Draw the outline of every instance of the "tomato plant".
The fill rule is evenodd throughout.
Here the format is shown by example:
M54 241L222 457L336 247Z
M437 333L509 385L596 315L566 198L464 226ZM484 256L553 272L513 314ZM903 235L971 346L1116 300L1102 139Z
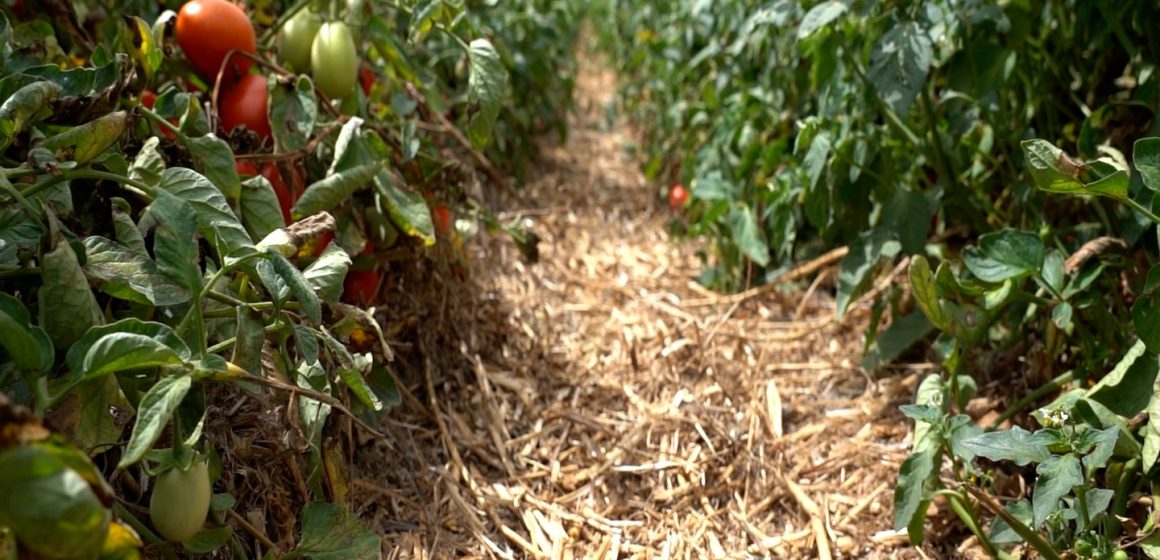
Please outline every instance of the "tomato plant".
M185 541L193 537L203 526L209 511L212 492L207 461L195 461L186 469L175 467L160 473L156 477L150 500L150 518L155 529L168 540L178 542Z
M233 50L250 53L257 53L256 37L248 16L236 5L226 0L190 0L183 5L177 17L176 34L178 44L196 70L204 77L212 81L216 78L228 54ZM253 63L248 57L235 55L229 60L222 76L223 85L228 86L246 74Z
M329 22L321 25L314 38L311 49L311 61L312 75L318 88L329 97L335 99L348 97L353 91L359 76L359 59L354 39L349 27L344 22Z
M112 17L96 17L69 29L60 12L28 13L32 21L9 22L10 10L0 10L0 186L0 269L0 393L14 395L36 415L60 412L61 435L13 455L0 440L1 494L23 496L36 508L0 508L0 527L24 548L46 557L93 551L115 530L184 541L185 549L261 557L271 551L238 534L231 507L249 507L254 499L224 476L218 482L230 494L211 500L210 528L200 534L210 487L202 461L187 469L189 453L202 453L223 437L213 415L224 409L218 385L245 385L248 398L283 399L281 380L293 381L296 406L314 411L292 420L306 454L276 448L302 472L323 472L323 443L335 426L330 415L349 414L361 427L364 414L384 414L398 398L399 381L372 387L367 378L386 369L386 342L367 310L342 299L371 304L384 280L370 241L392 247L392 271L442 258L427 202L434 195L465 196L456 167L499 184L505 176L472 152L517 142L531 145L533 130L505 117L517 110L556 115L567 103L519 105L509 94L510 71L525 71L515 60L546 56L521 47L526 24L483 23L461 3L440 4L423 19L399 4L366 2L348 15L337 2L331 10L365 34L358 52L349 26L330 23L322 40L289 38L279 20L226 1L193 0L173 14L157 3L128 2ZM286 506L337 521L328 498L341 493L324 477L290 493ZM368 558L380 551L380 540L355 520L346 520L343 555ZM378 75L407 78L377 81L356 100L355 118L343 118L317 94L320 89L357 91ZM328 63L310 70L316 79L280 71L280 64L301 55L305 43ZM430 118L458 104L464 108L459 124L446 124ZM71 3L79 14L104 14L105 4L84 0ZM96 468L81 451L64 452L66 437L80 449L106 454ZM472 80L447 79L455 66L471 67ZM158 472L152 494L133 483ZM563 90L563 78L558 72L539 83ZM513 11L534 14L540 2L520 2ZM332 526L316 523L301 530L326 533ZM574 36L577 22L554 21ZM254 10L296 9L278 2ZM142 547L136 538L120 540L130 549ZM227 134L242 125L256 134ZM351 257L353 247L368 247L367 254ZM259 50L254 25L264 33ZM224 57L232 49L251 56ZM224 66L221 84L211 83Z
M224 132L228 133L242 125L263 139L270 138L271 130L268 114L269 97L267 87L267 80L263 75L251 74L243 77L232 87L221 94L218 105L218 113L221 120L221 127Z

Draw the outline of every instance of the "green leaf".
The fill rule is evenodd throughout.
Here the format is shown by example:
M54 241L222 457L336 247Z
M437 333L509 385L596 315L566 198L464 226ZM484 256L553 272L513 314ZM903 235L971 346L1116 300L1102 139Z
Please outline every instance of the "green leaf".
M41 267L42 285L38 292L40 316L38 321L57 348L66 348L82 336L88 328L104 323L104 315L95 298L82 268L73 249L55 223L55 218L50 216L52 227L52 249L41 256Z
M271 232L286 226L279 201L272 185L265 177L258 175L242 183L239 206L242 222L252 239L262 239Z
M846 3L839 0L827 0L811 8L805 15L798 27L797 32L797 38L799 41L812 35L820 29L828 25L846 12L848 8Z
M999 283L1012 278L1022 278L1036 273L1042 268L1046 255L1046 249L1039 237L1032 233L1008 228L980 236L978 248L968 248L964 253L964 262L973 274L984 282Z
M758 265L764 267L770 263L770 256L768 244L764 234L759 225L751 207L743 204L733 204L726 220L730 230L732 239L744 255Z
M200 267L195 212L190 204L163 190L157 190L149 211L156 224L154 249L159 272L167 277L191 295L199 296L202 288L202 272Z
M392 174L385 170L379 172L375 177L375 185L379 204L385 206L386 213L394 223L403 233L421 240L424 246L431 246L435 244L436 238L429 208L425 200L420 193L408 190L397 184L403 182L400 177L397 182Z
M813 138L805 155L802 160L802 167L805 171L808 180L807 185L807 190L812 191L817 185L822 175L833 145L829 131L822 131Z
M117 416L130 417L136 412L124 395L116 376L106 376L87 381L70 390L66 400L58 405L57 412L73 409L67 399L76 399L75 422L67 423L62 431L78 448L91 452L99 452L103 448L116 446L121 442L124 429Z
M1060 500L1065 496L1071 493L1072 489L1084 483L1079 460L1073 453L1060 456L1051 456L1039 464L1036 470L1037 476L1032 496L1032 503L1034 518L1032 527L1038 529L1046 520L1048 516L1060 509Z
M177 196L193 207L201 234L213 245L220 255L233 257L242 256L253 252L253 241L231 209L222 193L205 177L192 170L185 168L171 168L164 171L161 189Z
M337 505L325 502L311 502L304 507L301 520L302 536L298 546L286 556L286 560L301 558L313 560L344 560L350 558L381 558L381 543L379 537L365 528L354 515Z
M269 120L277 154L303 149L310 140L317 119L318 105L313 84L308 76L300 75L293 84L284 84L278 80L269 80L270 93L269 108Z
M893 259L902 248L891 233L880 227L860 233L857 239L850 244L848 254L843 258L838 279L837 308L837 316L842 317L853 299L859 295L868 286L874 267L884 258Z
M141 148L129 168L129 177L134 180L139 181L155 189L160 186L166 167L164 157L159 153L160 137L153 136L145 140Z
M948 391L944 381L938 374L932 374L923 379L916 393L915 401L916 405L929 407L945 411L948 405L947 400ZM913 451L917 452L924 451L934 451L942 447L942 438L934 423L928 421L916 420L914 430Z
M199 171L230 201L237 201L240 195L241 183L236 168L236 162L232 149L223 139L216 137L212 132L203 136L191 138L188 144L189 151Z
M53 344L43 329L31 325L31 317L24 305L16 298L6 293L0 293L0 344L6 351L18 368L30 372L44 372L51 368L55 359Z
M163 376L146 392L138 406L138 414L132 433L121 460L118 464L118 468L125 468L140 461L165 429L172 415L192 386L192 377L183 371L182 374Z
M176 305L189 301L190 295L179 285L170 280L147 255L129 249L103 237L89 237L83 241L87 255L85 269L89 277L99 289L108 294L121 299L160 307Z
M894 26L878 39L871 54L871 66L868 73L868 78L875 87L878 94L894 112L901 117L905 117L925 83L933 57L933 48L928 32L915 22L904 22Z
M127 201L118 197L112 197L111 202L111 217L113 222L116 241L125 247L140 255L148 256L148 252L145 244L144 237L131 216L131 207Z
M487 144L505 98L508 79L508 75L499 54L489 40L480 38L471 41L468 51L469 68L468 85L468 100L476 110L467 127L468 136L474 146L481 147Z
M1024 140L1021 144L1026 161L1031 174L1038 187L1047 192L1078 195L1100 195L1122 201L1128 198L1128 179L1126 171L1119 171L1086 185L1080 178L1084 170L1083 165L1073 160L1061 150L1044 139Z
M260 312L250 310L239 305L236 309L236 340L230 361L248 372L259 374L263 371L261 360L261 352L266 338L265 327Z
M331 303L337 303L342 295L344 280L352 262L350 256L336 244L332 243L324 251L322 255L308 266L303 272L305 279L321 300Z
M59 160L72 160L79 164L88 163L108 150L125 133L127 122L127 114L123 111L117 111L98 118L76 127L70 128L44 141L41 146L54 152Z
M320 212L329 211L347 201L355 192L368 186L383 168L383 162L375 162L357 166L350 169L336 172L307 187L292 210L292 216L298 219L316 214Z
M963 440L962 445L976 454L994 461L1011 461L1020 466L1024 466L1030 463L1040 463L1052 457L1048 447L1041 437L1018 426L1014 426L1011 430L982 433L974 437Z
M1155 354L1160 352L1160 291L1151 291L1137 297L1131 308L1131 314L1137 334L1147 347L1148 351Z
M82 363L80 373L85 380L121 371L168 365L180 365L184 361L180 351L157 339L143 334L125 332L112 332L93 342L86 353Z
M1053 249L1047 253L1043 264L1041 275L1044 281L1051 290L1057 294L1062 294L1065 286L1066 279L1064 269L1065 260L1063 254L1057 249Z
M182 542L182 546L189 554L209 554L221 548L227 544L232 535L232 531L231 527L227 527L209 528L203 529L187 540Z
M382 411L383 403L370 387L363 375L369 374L374 361L370 354L352 355L345 346L323 329L321 338L338 363L338 373L343 382L362 403L374 411Z
M1141 457L1144 472L1150 472L1160 458L1160 380L1154 383L1146 409L1148 413L1148 421L1144 429L1144 438Z
M95 355L89 357L94 346L105 337L116 334L131 334L143 336L151 341L146 347L150 347L155 343L170 348L183 360L188 360L191 356L191 350L172 328L162 323L141 321L135 318L128 318L109 324L89 329L82 338L69 348L66 357L66 363L73 377L78 377L94 367L104 368L104 364L120 360L114 353L103 353L103 357L99 358ZM132 351L130 347L121 347L125 350ZM103 348L112 349L107 343Z
M1138 139L1133 146L1133 163L1139 173L1144 185L1152 191L1160 190L1160 137Z
M920 310L900 318L893 320L889 327L877 337L867 352L863 362L863 367L871 371L876 370L880 365L891 363L907 350L928 336L934 327Z
M1086 396L1102 404L1121 416L1132 417L1147 406L1153 385L1160 370L1160 366L1155 355L1147 351L1143 342L1138 340L1119 361L1116 366L1087 391Z
M1023 542L1022 537L1000 516L996 516L991 527L991 541L995 544L1011 544ZM1033 514L1030 502L1024 499L1020 499L1007 505L1004 510L1023 525L1030 526L1033 520Z
M32 252L36 251L44 233L41 224L36 220L31 219L26 212L13 207L0 207L0 263L18 265L18 251L22 249ZM10 184L6 179L0 178L0 185Z
M930 199L917 192L904 188L899 189L883 209L879 227L894 233L895 237L901 245L901 250L908 255L913 255L922 251L926 243L927 238L930 233L930 218L935 209Z
M266 256L274 271L300 304L302 311L310 322L316 325L322 322L321 304L318 296L314 291L302 273L282 255L274 251L267 251Z
M50 103L60 95L61 88L58 84L48 81L37 81L22 87L0 105L0 151L6 149L17 135L24 130L27 125L48 108Z
M929 449L922 451L917 451L909 455L900 467L899 475L894 494L894 529L899 530L916 525L915 520L925 518L926 507L930 500L927 485L937 472L934 468L936 460L940 455L937 451ZM921 542L922 538L921 529L922 525L918 522L919 534L910 533L911 542Z
M1095 471L1106 466L1108 461L1112 456L1120 431L1118 426L1110 426L1103 429L1087 429L1077 438L1076 449L1082 453L1087 453L1082 460L1085 471L1089 476L1094 475Z
M940 304L941 299L935 287L934 275L926 258L921 255L917 255L911 260L908 272L909 279L913 290L916 302L923 313L937 329L946 331L949 327L950 321Z
M33 553L46 558L81 558L102 547L112 515L93 490L88 481L55 452L43 445L23 445L0 452L0 502L10 506L0 508L0 525L10 529L19 541Z

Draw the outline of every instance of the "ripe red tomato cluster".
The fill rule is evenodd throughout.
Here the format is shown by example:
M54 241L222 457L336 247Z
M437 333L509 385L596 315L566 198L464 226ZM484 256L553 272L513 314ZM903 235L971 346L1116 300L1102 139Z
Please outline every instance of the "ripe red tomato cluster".
M182 6L177 18L176 35L178 44L195 70L211 84L219 84L215 108L222 134L229 134L239 128L247 129L268 142L272 133L269 117L269 84L265 75L250 72L254 60L242 53L257 54L257 43L253 25L241 7L227 0L191 0ZM359 86L369 97L375 81L374 70L360 61L354 37L346 23L340 21L324 22L310 7L304 7L288 20L279 31L277 53L280 62L296 72L309 73L319 91L333 99L349 99ZM244 176L262 175L271 183L277 195L285 222L292 223L291 210L301 195L303 179L294 166L294 177L284 177L275 163L270 162L257 166L248 162L239 162L237 172ZM351 269L346 280L344 300L362 304L371 302L380 281L377 270ZM333 238L333 234L324 234L302 251L309 256L318 257ZM369 255L374 253L374 247L369 242L362 253ZM450 231L450 213L444 209L447 214L445 230ZM142 103L149 104L152 100L143 98Z

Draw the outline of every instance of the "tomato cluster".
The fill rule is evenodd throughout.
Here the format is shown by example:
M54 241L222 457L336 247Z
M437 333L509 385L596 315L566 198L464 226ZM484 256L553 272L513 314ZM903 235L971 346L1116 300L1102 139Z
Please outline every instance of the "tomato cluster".
M348 99L356 92L355 87L362 77L364 91L368 90L365 75L360 77L360 62L354 37L346 23L339 21L325 22L308 7L304 7L281 28L278 40L278 53L283 62L296 72L309 72L319 90L331 99ZM369 79L373 83L373 71Z
M254 27L241 7L226 0L190 0L180 9L176 24L176 40L195 71L216 89L215 109L221 134L229 135L245 129L267 143L272 133L269 112L270 83L265 75L251 72L257 49ZM342 100L343 112L348 106L357 109L359 89L369 97L377 80L373 69L359 58L356 40L350 27L342 21L326 21L308 5L301 8L277 30L276 61L291 71L309 74L318 90L328 98ZM287 166L295 171L292 177L284 177L277 164L268 162L258 166L245 160L237 165L237 172L243 177L261 175L269 181L278 197L284 221L292 223L291 211L306 186L297 165ZM372 267L354 267L348 274L344 299L358 304L371 301L380 283L378 272ZM432 201L429 206L435 231L439 237L447 237L453 229L453 213L445 206ZM301 253L305 256L319 256L333 237L316 239ZM156 96L149 92L141 98L148 107ZM368 241L363 254L372 255L375 249Z

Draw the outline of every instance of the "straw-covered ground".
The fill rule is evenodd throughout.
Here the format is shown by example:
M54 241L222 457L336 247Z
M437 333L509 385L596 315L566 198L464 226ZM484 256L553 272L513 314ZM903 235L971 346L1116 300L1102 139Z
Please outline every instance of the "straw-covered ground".
M607 123L606 108L615 90L614 77L591 58L581 66L572 134L564 145L546 145L537 173L524 188L502 194L497 204L509 216L529 216L540 239L538 259L529 259L506 237L482 235L468 247L471 272L465 281L439 268L406 279L378 312L397 355L397 368L411 396L383 424L387 439L365 438L354 453L349 504L366 522L381 529L388 558L854 558L949 557L953 551L914 550L891 528L893 482L907 451L909 425L897 408L910 400L923 363L874 379L858 368L868 305L859 305L844 320L835 322L831 292L840 251L788 273L789 281L737 295L708 293L693 281L700 268L693 244L675 243L665 231L672 214L660 204L626 149L632 133ZM882 290L893 277L878 280Z

